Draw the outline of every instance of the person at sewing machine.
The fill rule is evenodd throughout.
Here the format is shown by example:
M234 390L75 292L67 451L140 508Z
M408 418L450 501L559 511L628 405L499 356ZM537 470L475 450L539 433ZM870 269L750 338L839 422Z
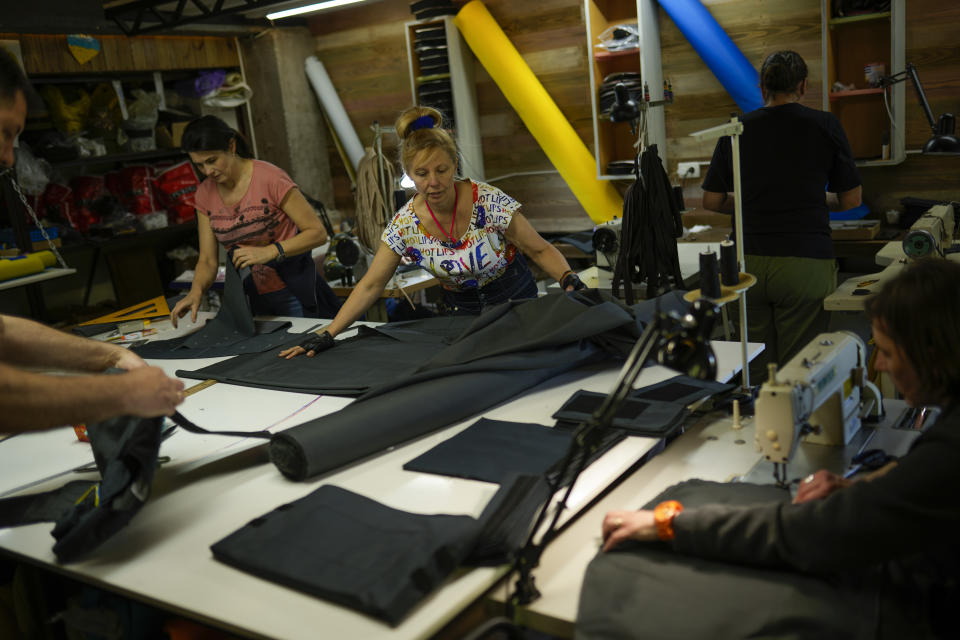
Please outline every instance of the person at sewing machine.
M644 541L666 540L676 552L735 563L790 568L807 572L835 574L883 565L887 579L903 579L890 588L905 587L919 606L917 638L926 633L943 634L960 596L956 586L960 571L956 542L960 533L960 477L955 468L960 455L960 298L960 265L947 260L926 257L908 266L866 304L878 353L876 368L887 373L910 406L938 405L942 411L934 422L919 436L907 454L883 472L859 481L844 482L822 470L802 481L794 503L781 502L748 507L710 506L684 510L680 504L661 505L656 511L610 511L602 521L603 549L608 552L629 539Z
M377 299L403 259L408 259L440 280L447 307L455 314L477 314L485 307L514 299L537 297L537 285L523 255L529 256L568 292L584 286L558 250L542 238L522 214L518 202L494 186L456 177L458 151L452 136L441 127L442 115L431 107L414 107L402 113L396 122L396 131L401 140L401 166L415 184L417 192L395 215L382 234L381 243L367 272L352 292L331 324L319 336L313 335L303 344L281 352L279 356L289 358L305 352L309 356L332 345L334 337L358 319Z
M812 109L799 103L807 87L807 66L800 55L792 51L779 51L767 57L760 71L761 92L766 105L742 116L743 132L740 138L744 254L746 271L757 277L757 282L747 293L748 334L750 339L765 342L765 350L751 365L751 375L759 380L768 362L786 362L817 334L827 330L828 316L822 301L837 288L837 272L829 226L829 210L847 210L861 204L861 182L846 135L838 119L830 113ZM702 207L729 214L734 212L732 154L730 137L719 138L703 184Z
M317 272L309 251L326 242L326 233L315 211L290 177L281 169L269 163L254 159L244 138L218 117L207 115L191 122L184 130L181 146L205 178L198 188L195 197L199 239L199 257L192 285L187 295L176 304L170 315L173 326L188 312L195 323L202 297L215 280L218 268L218 242L230 251L230 258L237 269L250 268L252 277L251 306L254 314L305 317L317 316L316 290Z

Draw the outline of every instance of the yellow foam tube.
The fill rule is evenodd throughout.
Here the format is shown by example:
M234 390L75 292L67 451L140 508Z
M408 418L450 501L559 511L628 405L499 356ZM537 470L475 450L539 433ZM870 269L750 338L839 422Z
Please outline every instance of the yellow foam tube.
M597 179L595 159L532 71L506 36L481 0L472 0L461 8L454 20L469 46L503 93L593 221L599 223L608 221L622 213L623 199L611 183Z
M22 257L14 259L0 259L0 281L4 281L44 271L44 264L40 257L33 254L29 254Z
M53 253L49 250L45 250L32 253L33 256L38 257L41 261L45 268L52 267L56 265L56 259Z

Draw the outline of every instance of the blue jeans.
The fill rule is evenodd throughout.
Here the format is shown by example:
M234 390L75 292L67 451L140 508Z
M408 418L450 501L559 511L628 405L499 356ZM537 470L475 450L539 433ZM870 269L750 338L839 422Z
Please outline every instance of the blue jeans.
M452 315L469 315L478 314L485 308L499 304L513 299L536 298L538 294L538 290L532 274L523 255L518 253L501 276L481 287L456 291L444 290L444 299L451 309Z
M251 308L254 315L266 315L296 317L304 317L304 310L300 301L288 288L264 294L258 294L250 296Z

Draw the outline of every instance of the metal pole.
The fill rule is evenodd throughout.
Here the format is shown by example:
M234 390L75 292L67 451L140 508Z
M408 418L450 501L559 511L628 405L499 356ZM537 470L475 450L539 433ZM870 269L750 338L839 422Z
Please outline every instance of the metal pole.
M738 263L740 272L746 272L743 243L743 224L739 135L732 135L731 140L735 203L734 221ZM742 291L738 294L740 306L740 321L743 389L748 390L750 386L748 347L746 291ZM735 123L738 117L734 116L730 120Z

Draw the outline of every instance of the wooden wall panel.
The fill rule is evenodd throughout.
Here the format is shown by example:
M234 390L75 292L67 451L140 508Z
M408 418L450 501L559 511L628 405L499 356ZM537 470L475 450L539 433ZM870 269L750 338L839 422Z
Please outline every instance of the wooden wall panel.
M206 36L141 36L132 38L123 36L97 36L101 46L100 53L83 65L77 62L67 48L66 35L0 34L0 39L12 39L19 40L26 70L30 74L70 74L191 69L234 67L240 65L234 38Z
M373 120L391 125L397 114L411 104L403 24L412 20L406 0L383 0L372 7L342 10L310 19L319 58L323 61L364 144L371 143ZM487 7L588 147L593 148L583 0L545 0L534 2L487 0ZM703 0L706 7L757 69L766 55L781 48L795 49L805 58L810 70L805 105L820 109L822 90L820 0ZM671 170L680 161L711 159L713 144L693 142L688 133L719 124L739 109L667 15L660 9L663 74L672 84L676 102L666 108L667 144ZM916 63L934 112L960 113L960 48L955 37L960 28L960 3L937 0L910 0L907 4L907 60ZM488 177L527 172L550 172L553 167L487 73L477 65L476 82L485 165ZM960 158L944 158L939 162L911 156L899 167L863 170L866 203L878 210L895 206L901 196L940 197L956 192ZM540 230L588 228L590 221L558 173L508 178L497 184L524 204L525 211ZM929 135L923 114L908 88L905 132L908 149L917 149ZM336 189L336 207L352 215L353 199L341 162L332 147L329 151ZM686 181L685 190L689 206L700 201L699 179ZM387 147L393 152L395 138L387 136Z
M323 62L362 142L369 145L373 138L369 127L375 120L392 125L397 115L411 103L404 23L412 21L408 1L384 0L376 4L376 10L350 9L311 19L309 25L316 39L317 57ZM582 2L575 0L546 0L534 3L488 0L487 7L582 138L592 149L592 129L586 67L585 27L582 16ZM476 68L476 85L486 174L490 178L517 173L538 172L534 175L507 178L497 184L524 204L524 211L540 230L587 228L593 224L561 178L553 170L552 165L485 70L478 64ZM331 146L331 165L334 178L336 208L351 216L354 202L342 163ZM395 158L396 139L391 135L385 139L385 148Z
M900 199L907 196L940 200L960 201L960 156L945 157L923 156L909 152L919 150L932 133L912 88L907 87L904 135L908 154L904 162L893 167L877 167L861 168L861 174L864 184L864 201L876 212L902 208L899 203ZM946 111L960 116L960 46L957 42L957 34L960 30L960 3L937 0L909 0L906 4L906 62L914 62L935 118Z
M766 56L776 50L789 48L798 52L806 60L809 70L808 89L802 103L815 108L821 107L821 25L819 0L766 0L762 2L749 2L742 0L706 0L704 5L746 57L758 70ZM671 19L660 9L660 21L663 77L672 83L675 103L666 107L667 143L669 169L673 178L677 161L710 161L714 144L693 142L688 136L692 132L720 124L728 120L731 114L740 112L739 108ZM687 194L691 200L699 200L698 180L691 180L688 185Z

